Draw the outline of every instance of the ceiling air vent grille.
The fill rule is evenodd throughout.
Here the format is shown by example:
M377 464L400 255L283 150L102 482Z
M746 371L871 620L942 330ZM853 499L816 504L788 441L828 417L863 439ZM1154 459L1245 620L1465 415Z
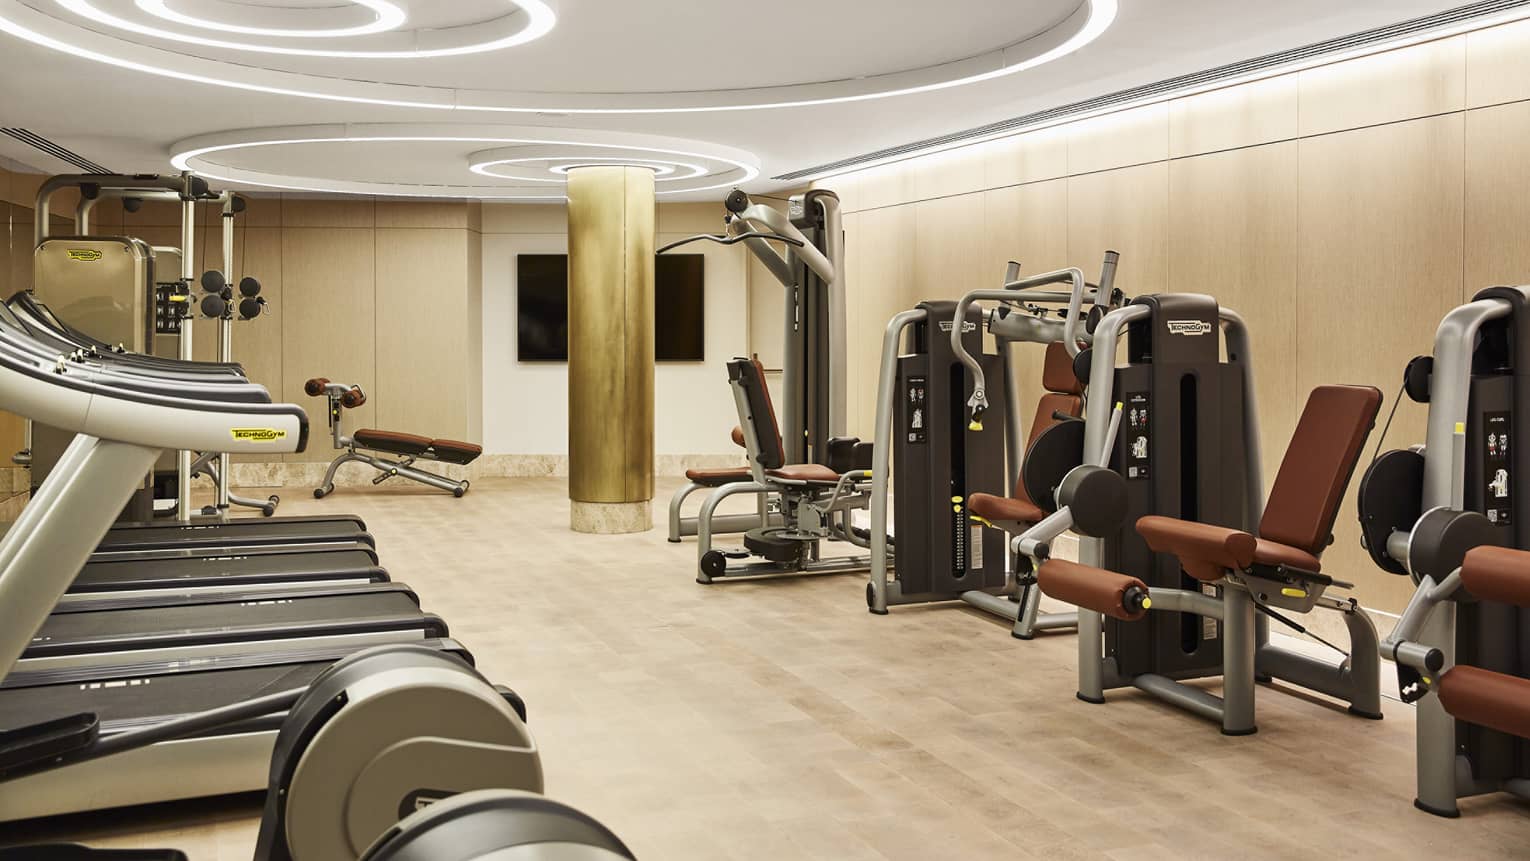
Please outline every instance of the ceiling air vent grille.
M1201 71L941 136L926 139L774 176L776 181L791 181L849 170L867 164L880 162L978 139L993 137L1097 111L1237 78L1420 34L1530 5L1530 0L1484 0L1438 13Z
M112 174L110 170L60 145L26 129L16 128L0 128L1 133L78 168L85 173L100 174Z

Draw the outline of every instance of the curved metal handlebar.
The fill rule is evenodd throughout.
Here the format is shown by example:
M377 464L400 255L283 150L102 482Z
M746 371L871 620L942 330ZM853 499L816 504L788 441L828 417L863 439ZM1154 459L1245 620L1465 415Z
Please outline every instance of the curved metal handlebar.
M801 248L805 244L802 240L778 234L758 231L747 231L732 235L724 234L699 234L667 244L656 250L656 254L662 254L681 246L700 241L708 241L723 245L731 245L753 239L776 241L795 247Z

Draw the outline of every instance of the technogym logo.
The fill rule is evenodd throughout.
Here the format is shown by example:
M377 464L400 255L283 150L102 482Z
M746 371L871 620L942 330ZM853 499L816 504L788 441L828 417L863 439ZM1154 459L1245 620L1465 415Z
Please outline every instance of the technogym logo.
M972 332L979 328L977 324L971 321L964 321L962 325L962 330L963 334ZM941 321L939 325L940 330L947 333L951 332L954 326L954 321Z
M1186 336L1200 336L1212 332L1212 324L1206 321L1198 320L1171 320L1167 322L1168 333Z
M70 260L82 262L95 262L101 260L103 256L102 252L97 249L75 248L67 249L67 255Z
M237 428L231 430L231 436L236 441L245 442L268 443L286 438L287 434L285 430L266 428Z

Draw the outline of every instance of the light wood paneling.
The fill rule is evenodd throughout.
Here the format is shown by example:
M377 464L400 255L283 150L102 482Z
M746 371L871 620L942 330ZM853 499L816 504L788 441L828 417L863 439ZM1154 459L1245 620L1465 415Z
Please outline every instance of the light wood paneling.
M1168 290L1167 268L1168 163L1159 162L1104 172L1068 178L1068 261L1089 273L1096 271L1108 249L1122 254L1115 284L1131 296Z
M434 201L411 201L407 202L390 201L377 204L375 212L376 228L450 228L467 229L469 221L468 204L464 202Z
M901 204L913 200L910 172L904 161L859 171L856 177L856 210L864 210Z
M924 200L971 193L982 189L985 184L985 164L983 151L977 146L965 146L918 157L906 163L905 167L909 177L908 191L913 200Z
M323 402L305 396L303 382L320 375L336 381L360 385L370 396L367 405L346 412L347 428L376 427L376 363L375 258L376 234L374 230L327 228L286 228L281 232L282 294L295 305L282 314L282 399L307 406L314 426L325 426ZM334 456L320 444L287 459L322 461ZM285 201L284 210L291 213L295 201Z
M280 227L282 223L282 200L279 196L269 195L264 196L248 195L242 195L246 198L247 207L245 212L239 216L239 223L244 226L251 227Z
M477 329L477 317L470 317L468 244L465 231L420 228L379 230L376 246L376 383L368 398L375 406L377 427L435 437L465 439L473 434L468 425L472 379L469 367L474 361L481 365L480 353L468 356L470 321Z
M1297 203L1298 147L1295 141L1174 161L1170 167L1169 273L1173 291L1205 293L1216 297L1220 304L1241 314L1251 329L1266 483L1272 482L1284 448L1294 428L1298 399L1296 376L1289 371L1297 357L1297 331L1301 310L1297 301Z
M1466 34L1466 107L1473 108L1519 100L1530 99L1530 20L1524 20Z
M984 187L989 189L1062 177L1068 174L1068 127L1060 126L1003 138L981 145L984 157Z
M1175 158L1273 142L1297 137L1298 128L1298 79L1296 75L1285 75L1261 81L1212 91L1170 102L1169 154Z
M1295 367L1299 398L1321 383L1352 383L1378 386L1391 404L1407 359L1429 350L1440 317L1459 302L1463 287L1463 117L1457 114L1321 137L1300 142L1298 236L1298 307L1300 311ZM1336 526L1336 542L1324 559L1324 571L1356 582L1362 603L1398 612L1412 591L1411 582L1379 572L1360 549L1353 497L1354 482ZM1395 448L1422 441L1425 410L1410 403L1401 405L1387 443Z
M305 314L306 297L289 310L283 285L282 230L274 227L246 227L236 231L235 277L253 276L260 280L267 303L261 316L252 321L235 322L232 328L232 349L234 358L243 365L250 379L267 387L275 398L286 400L294 398L308 410L311 424L308 449L312 454L308 459L321 459L330 448L324 403L308 397L300 390L295 393L285 387L283 338L285 317ZM280 456L250 457L241 456L240 460L282 460ZM311 376L323 375L325 371L315 371Z
M748 352L757 356L768 370L780 370L784 360L784 337L786 289L772 273L751 253L748 258L747 277L749 300L748 330L749 334Z
M464 440L481 444L483 439L484 362L483 339L483 238L481 233L471 230L466 233L467 251L467 317L463 322L467 339L466 396L468 400L467 434Z
M377 203L370 198L320 199L303 199L288 196L283 198L282 209L282 225L288 228L371 228L376 226L376 215ZM398 204L389 203L382 206L390 208Z
M1465 37L1454 37L1298 72L1300 95L1300 135L1307 136L1455 111L1464 109L1466 85Z
M700 233L721 233L724 227L723 217L727 212L719 202L667 203L656 206L658 233L692 235Z
M915 291L915 207L897 207L860 213L847 226L847 264L850 268L847 349L849 355L847 421L849 432L869 440L873 432L879 359L885 327L893 315L912 306L911 297Z
M516 205L510 204L493 203L482 206L482 233L565 234L567 229L567 209L565 205L557 204Z
M1169 107L1166 102L1118 112L1080 121L1067 125L1068 172L1073 175L1164 160L1169 156Z
M1465 275L1462 300L1491 285L1530 283L1530 244L1525 241L1530 222L1530 151L1525 142L1530 139L1530 103L1518 103L1468 112L1465 121Z
M909 308L926 299L955 299L972 290L989 285L1002 276L1002 270L993 272L985 259L986 246L984 202L984 194L969 194L960 196L920 202L913 207L915 216L913 281L908 284L910 291L903 294L904 305Z

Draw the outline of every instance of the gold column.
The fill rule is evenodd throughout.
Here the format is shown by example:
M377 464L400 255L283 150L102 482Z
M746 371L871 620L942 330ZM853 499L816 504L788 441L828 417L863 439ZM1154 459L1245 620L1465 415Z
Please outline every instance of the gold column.
M654 425L654 390L653 297L655 233L654 173L649 169L619 166L589 166L568 171L569 305L569 480L572 528L576 531L610 534L647 531L652 528Z

